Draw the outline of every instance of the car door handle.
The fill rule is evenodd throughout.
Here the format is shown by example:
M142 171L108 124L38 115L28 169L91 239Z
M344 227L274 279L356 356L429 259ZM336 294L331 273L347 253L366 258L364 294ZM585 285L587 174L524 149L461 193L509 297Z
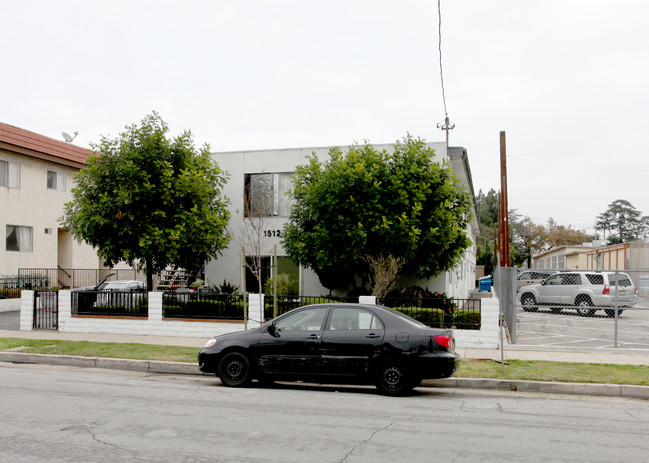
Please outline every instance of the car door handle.
M373 339L380 338L380 335L379 335L372 333L368 335L367 334L366 338Z
M311 334L307 339L311 340L315 340L320 339L320 336L316 334Z

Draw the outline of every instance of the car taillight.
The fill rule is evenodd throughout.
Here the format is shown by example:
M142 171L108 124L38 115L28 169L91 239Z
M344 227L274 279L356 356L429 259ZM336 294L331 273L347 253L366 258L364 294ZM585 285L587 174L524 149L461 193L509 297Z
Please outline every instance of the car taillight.
M432 339L442 346L446 348L451 349L453 348L453 340L452 336L448 335L435 335Z
M610 288L606 285L605 285L603 290L602 293L604 295L606 295L610 293Z

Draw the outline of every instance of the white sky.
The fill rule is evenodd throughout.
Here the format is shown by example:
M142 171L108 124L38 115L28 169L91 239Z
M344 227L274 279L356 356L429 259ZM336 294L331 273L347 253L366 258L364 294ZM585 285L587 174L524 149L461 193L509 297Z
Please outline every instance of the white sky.
M80 132L74 143L85 147L105 135L112 137L156 109L169 124L173 135L190 128L198 145L209 142L212 151L319 146L358 142L391 143L409 133L433 142L445 139L436 124L444 119L437 45L437 2L433 0L199 0L21 1L1 0L0 121L58 139L61 132ZM449 144L467 147L476 190L499 189L499 131L507 131L509 206L543 224L550 218L579 229L592 229L596 217L615 199L625 199L649 216L647 132L649 100L649 3L644 0L530 0L526 1L442 0L442 53L448 113L455 126Z

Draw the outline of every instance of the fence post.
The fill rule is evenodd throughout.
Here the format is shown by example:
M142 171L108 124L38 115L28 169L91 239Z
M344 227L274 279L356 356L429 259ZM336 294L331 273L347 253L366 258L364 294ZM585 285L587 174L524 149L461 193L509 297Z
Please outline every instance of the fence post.
M31 290L23 290L21 294L20 328L21 331L32 331L33 327L34 317L35 291Z
M617 269L614 276L616 284L615 283L614 304L614 311L615 309L614 315L615 319L614 320L614 348L618 348L618 339L619 305L619 293L620 275Z

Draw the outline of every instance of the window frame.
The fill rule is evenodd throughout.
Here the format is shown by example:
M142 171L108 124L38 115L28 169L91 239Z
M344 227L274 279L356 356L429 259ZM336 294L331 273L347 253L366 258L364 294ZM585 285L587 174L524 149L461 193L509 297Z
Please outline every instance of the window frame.
M66 177L65 173L47 169L46 182L47 189L50 189L60 191L66 191ZM52 182L49 181L52 179Z
M20 225L6 224L5 249L8 252L33 252L33 227ZM16 245L15 244L15 250L12 242L12 249L8 248L13 235Z

